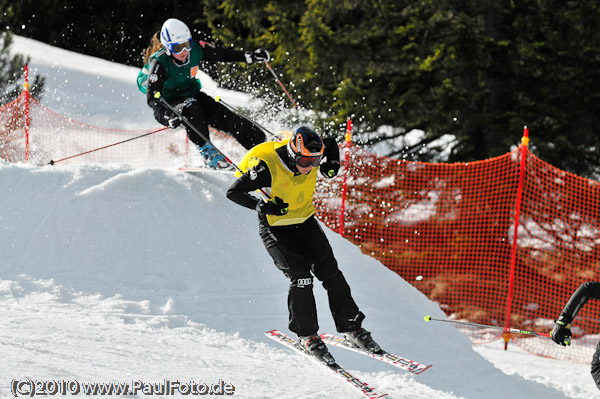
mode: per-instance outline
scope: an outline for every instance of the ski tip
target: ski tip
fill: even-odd
[[[413,373],[413,374],[417,375],[422,373],[431,368],[434,365],[430,365],[426,366],[426,367],[422,369],[417,372]]]
[[[430,315],[426,315],[424,318],[425,322],[427,322],[431,321],[431,317]]]

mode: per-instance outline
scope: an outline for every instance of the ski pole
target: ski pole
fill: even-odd
[[[271,73],[284,91],[287,95],[293,104],[296,109],[298,110],[299,108],[298,106],[281,81],[268,62],[265,62],[266,65]]]
[[[278,135],[273,133],[255,121],[250,118],[247,114],[240,110],[235,108],[226,102],[222,100],[221,96],[217,96],[216,98],[215,96],[215,101],[220,103],[222,104],[228,109],[232,112],[247,119],[254,124],[260,128],[264,132],[282,142],[282,138]]]
[[[141,135],[125,140],[108,145],[88,151],[61,159],[55,161],[51,159],[48,165],[53,165],[59,162],[87,154],[104,149],[121,144],[130,141],[144,137],[167,129],[167,127],[166,127]]]
[[[219,154],[223,156],[226,161],[236,169],[239,173],[244,174],[244,172],[234,163],[208,139],[208,137],[201,132],[193,125],[189,121],[189,120],[178,111],[165,100],[162,97],[160,92],[158,92],[153,96],[156,98],[164,105],[172,111],[184,124],[192,129],[201,137],[215,149]],[[260,192],[266,196],[267,198],[271,199],[270,195],[265,192],[264,190],[260,189]]]
[[[434,321],[446,322],[451,323],[465,325],[481,327],[494,329],[501,330],[507,333],[515,333],[527,335],[540,336],[549,338],[551,334],[544,333],[540,333],[532,331],[523,330],[512,328],[496,326],[482,324],[462,321],[454,320],[442,319],[434,318],[429,315],[424,316],[425,322]]]

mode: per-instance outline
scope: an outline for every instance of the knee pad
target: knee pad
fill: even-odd
[[[192,97],[187,98],[178,105],[180,109],[178,111],[184,116],[189,119],[196,119],[194,118],[202,114],[202,109],[198,101]]]
[[[198,101],[196,99],[192,97],[187,97],[182,103],[182,108],[185,109],[189,108],[190,107],[195,103]]]

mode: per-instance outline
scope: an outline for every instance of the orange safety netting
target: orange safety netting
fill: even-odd
[[[449,318],[505,327],[509,288],[511,253],[514,235],[520,163],[525,153],[524,174],[514,272],[514,296],[511,301],[510,328],[548,333],[570,296],[581,283],[597,279],[600,266],[600,222],[599,218],[600,184],[559,170],[543,162],[523,147],[502,156],[478,162],[447,164],[409,162],[376,156],[350,144],[350,160],[347,166],[347,187],[343,232],[344,236],[404,278],[441,307]],[[546,338],[512,334],[512,341],[535,354],[589,363],[600,332],[599,302],[591,300],[573,322],[574,342],[567,350]],[[332,181],[320,181],[317,197],[321,220],[334,230],[340,231],[340,215],[343,173]],[[502,338],[502,330],[460,327],[478,344]]]
[[[25,160],[26,140],[25,125],[26,127],[25,102],[29,93],[24,91],[16,100],[6,105],[0,107],[0,158],[10,162],[19,162]]]
[[[186,154],[186,132],[182,129],[174,130],[158,126],[150,129],[130,130],[110,129],[90,125],[59,115],[41,104],[29,95],[28,91],[23,91],[16,100],[0,108],[0,159],[12,162],[29,162],[40,165],[61,161],[67,164],[82,163],[121,163],[138,166],[150,166],[167,162],[181,163]],[[29,147],[26,146],[26,134],[27,118],[29,122]],[[24,104],[29,98],[29,119],[24,110]],[[141,140],[135,137],[146,135]],[[103,148],[111,145],[109,149]]]
[[[359,246],[363,252],[376,258],[438,304],[449,318],[504,327],[510,303],[510,327],[547,333],[569,297],[581,283],[598,279],[600,235],[599,216],[600,184],[559,170],[543,162],[523,147],[499,157],[471,163],[439,164],[401,161],[374,155],[349,144],[342,153],[348,152],[349,160],[334,180],[320,180],[315,198],[321,220]],[[180,161],[185,152],[186,140],[184,130],[150,129],[136,131],[99,128],[81,123],[57,114],[32,99],[30,110],[30,162],[41,165],[82,153],[87,154],[64,161],[70,163],[126,163],[132,165],[155,165],[159,159]],[[532,353],[581,362],[589,362],[600,333],[599,301],[590,301],[579,313],[573,325],[574,341],[570,348],[559,347],[548,339],[512,334],[512,341]],[[0,108],[0,159],[12,162],[24,162],[26,155],[24,96]],[[489,329],[461,327],[477,344],[499,339],[503,331]],[[513,253],[514,257],[514,295],[509,303],[509,291]],[[152,134],[98,151],[93,150],[148,133]],[[525,159],[522,192],[519,188],[521,162]],[[519,213],[516,247],[513,246],[517,208]],[[347,184],[344,203],[342,207],[344,174]],[[345,207],[343,227],[340,212]],[[399,314],[406,304],[398,304]]]

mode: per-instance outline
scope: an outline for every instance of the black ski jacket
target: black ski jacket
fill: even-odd
[[[589,299],[593,299],[600,300],[600,282],[586,282],[581,285],[573,294],[565,306],[560,316],[564,322],[568,324],[572,322],[581,308],[586,304]]]

